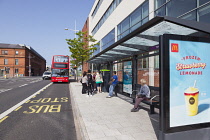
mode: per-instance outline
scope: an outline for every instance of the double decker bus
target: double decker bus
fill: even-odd
[[[51,81],[54,82],[69,82],[69,57],[64,55],[54,55],[52,59],[52,64],[51,68],[52,70]]]

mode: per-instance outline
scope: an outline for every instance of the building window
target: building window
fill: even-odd
[[[181,17],[180,18],[188,20],[191,20],[196,21],[196,10],[195,10],[191,12],[185,15],[184,15]]]
[[[120,3],[122,0],[113,0],[113,1],[110,5],[109,7],[99,21],[92,31],[93,36],[100,28],[106,20],[116,8]]]
[[[130,17],[131,21],[131,31],[135,30],[136,29],[141,26],[141,18],[142,20],[141,10],[139,7],[137,10],[132,13]]]
[[[199,6],[204,4],[210,1],[208,0],[199,0]]]
[[[15,54],[18,55],[18,51],[15,51]]]
[[[6,74],[9,74],[10,68],[7,68],[6,70]]]
[[[15,68],[15,72],[16,74],[19,73],[19,69],[17,68]]]
[[[112,45],[115,41],[115,30],[114,29],[112,30],[103,38],[102,37],[101,44],[101,51]]]
[[[154,67],[155,69],[159,69],[159,55],[155,55],[157,56],[154,56]]]
[[[155,16],[165,16],[166,14],[166,9],[165,5],[163,6],[157,10],[155,12]]]
[[[15,65],[18,65],[18,59],[15,59]]]
[[[117,29],[118,27],[118,40],[122,38],[131,32],[129,31],[130,25],[130,18],[128,17],[122,21],[118,26]]]
[[[4,59],[4,65],[8,65],[8,59]]]
[[[92,14],[92,17],[94,17],[98,10],[100,6],[103,1],[104,0],[99,0]]]
[[[199,17],[199,21],[202,22],[210,23],[210,17],[209,19],[210,15],[210,3],[208,4],[207,5],[200,8],[199,7],[198,13]]]
[[[137,64],[138,68],[138,70],[141,69],[148,69],[149,67],[149,57],[144,57],[145,55],[149,55],[149,53],[144,53],[146,54],[142,54],[138,57],[140,57],[140,60],[139,58],[137,63],[139,64]],[[142,58],[141,59],[141,57],[142,57]]]
[[[197,0],[174,0],[170,1],[168,4],[167,2],[166,9],[166,15],[172,17],[177,17],[184,14],[185,13],[197,7]]]
[[[2,55],[8,55],[8,51],[6,50],[2,50]]]
[[[117,29],[118,27],[117,31],[118,31],[117,33],[118,37],[117,39],[119,40],[130,33],[131,32],[139,27],[145,23],[149,20],[149,2],[147,1],[141,5],[125,19],[119,24],[118,23]]]
[[[95,55],[99,53],[100,53],[100,45],[96,44],[98,45],[93,46],[97,48],[98,49],[94,51],[93,55]],[[99,43],[99,42],[98,41],[98,43]]]

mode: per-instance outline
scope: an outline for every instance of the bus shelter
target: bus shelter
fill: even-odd
[[[202,53],[206,55],[209,51],[208,47],[203,48],[199,46],[192,49],[185,47],[184,52],[181,56],[177,55],[180,49],[184,48],[178,44],[182,41],[204,43],[204,46],[208,46],[208,40],[210,40],[210,24],[187,20],[169,17],[155,17],[140,27],[121,39],[88,60],[88,63],[98,64],[99,66],[105,64],[109,65],[111,74],[115,66],[119,67],[118,74],[122,82],[120,91],[123,93],[132,94],[132,91],[136,89],[140,79],[143,78],[147,80],[149,86],[158,87],[160,92],[160,118],[159,122],[160,126],[159,140],[164,140],[189,139],[193,140],[202,139],[209,139],[210,135],[210,120],[206,119],[202,121],[194,121],[187,123],[178,123],[171,121],[178,116],[172,110],[175,103],[171,104],[172,102],[171,97],[174,97],[172,90],[172,82],[176,81],[176,79],[173,75],[177,70],[170,70],[172,65],[175,63],[175,69],[176,67],[176,62],[180,68],[179,72],[185,76],[187,75],[185,71],[181,71],[184,66],[185,69],[186,65],[174,60],[178,59],[179,60],[183,59],[187,64],[187,60],[196,60],[199,64],[196,61],[189,64],[194,65],[193,70],[199,65],[200,70],[202,67],[199,60],[207,59],[208,55],[202,58]],[[210,102],[207,101],[204,106],[205,110],[209,110]],[[203,90],[202,92],[208,100],[207,94],[210,94],[210,92]],[[202,73],[205,77],[205,72],[201,70],[197,72],[197,76]],[[199,116],[197,119],[201,119],[209,116]],[[175,89],[179,89],[181,85],[178,83]],[[192,119],[196,119],[196,114],[190,118]],[[127,74],[130,80],[126,81],[126,76]],[[183,102],[184,100],[184,95],[180,97]],[[197,51],[200,55],[195,55]],[[173,77],[174,81],[171,81],[171,77]],[[174,40],[178,40],[177,41],[170,43]],[[192,98],[190,101],[195,102]],[[191,53],[191,50],[195,53]],[[193,76],[188,73],[188,75]],[[148,63],[144,62],[148,61]]]

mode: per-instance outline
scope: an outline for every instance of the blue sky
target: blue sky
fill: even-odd
[[[65,28],[74,29],[75,27],[75,19],[76,21],[76,29],[81,30],[86,20],[93,5],[95,0],[0,0],[0,43],[17,44],[22,44],[29,45],[45,58],[47,62],[47,65],[51,65],[51,61],[52,55],[70,55],[69,49],[65,39],[74,39],[74,31],[64,30]]]

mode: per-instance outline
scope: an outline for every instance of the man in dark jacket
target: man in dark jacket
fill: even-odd
[[[88,96],[87,94],[88,97],[93,95],[92,89],[93,87],[93,78],[91,72],[91,70],[88,70],[87,77],[87,79],[88,83],[87,81],[88,91]]]

